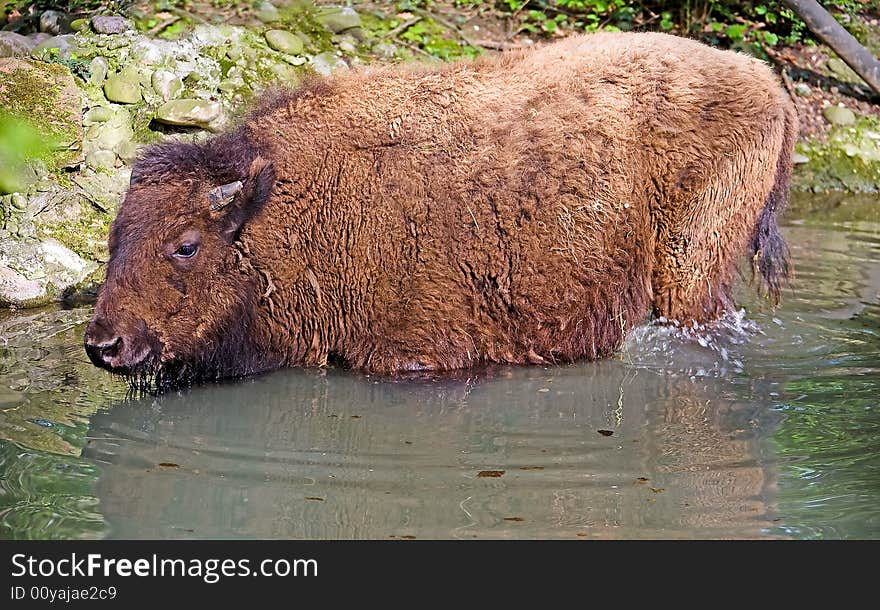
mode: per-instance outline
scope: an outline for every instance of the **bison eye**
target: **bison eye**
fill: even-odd
[[[178,248],[173,254],[174,257],[179,258],[189,258],[195,255],[198,249],[198,245],[196,244],[185,243]]]

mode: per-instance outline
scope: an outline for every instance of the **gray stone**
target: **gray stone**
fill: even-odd
[[[289,85],[293,85],[299,83],[299,76],[296,69],[287,64],[278,62],[279,63],[274,63],[269,66],[269,70],[275,77]]]
[[[120,103],[133,104],[139,102],[141,99],[140,78],[136,72],[129,70],[109,75],[104,84],[104,93],[108,100]]]
[[[160,63],[164,58],[164,54],[162,48],[154,41],[147,39],[141,39],[134,43],[131,48],[131,56],[135,63],[143,65],[151,65]]]
[[[52,10],[47,10],[40,15],[39,22],[39,31],[53,35],[53,36],[58,35],[65,31],[67,18],[63,13]]]
[[[303,49],[303,42],[293,33],[283,30],[270,30],[265,33],[266,41],[271,48],[280,52],[292,55],[297,55],[301,53]]]
[[[184,82],[189,85],[196,85],[204,79],[202,75],[195,71],[192,71],[187,74],[184,79]]]
[[[62,59],[69,59],[72,53],[76,51],[75,41],[72,34],[63,34],[65,35],[54,36],[44,40],[38,44],[32,49],[31,54],[35,57],[42,57],[46,54],[51,53]],[[57,52],[52,50],[57,48]]]
[[[175,97],[183,88],[183,81],[173,73],[166,70],[157,70],[152,74],[151,81],[152,87],[161,98],[166,102]]]
[[[393,59],[396,55],[398,51],[398,47],[392,43],[384,42],[380,42],[373,45],[372,52],[383,59]]]
[[[30,34],[26,37],[31,41],[31,48],[53,37],[50,34],[39,32],[34,33]]]
[[[85,132],[83,140],[83,149],[86,154],[99,150],[111,150],[116,151],[120,150],[124,143],[132,140],[133,132],[127,112],[123,110],[117,113],[108,121],[91,125]]]
[[[25,55],[29,54],[34,45],[32,41],[26,37],[14,32],[4,31],[0,31],[0,57],[9,57]]]
[[[116,151],[118,155],[125,163],[130,164],[136,159],[139,151],[139,146],[131,140],[127,140],[119,144]]]
[[[348,34],[341,35],[334,35],[332,41],[338,49],[346,53],[354,54],[357,50],[357,40],[352,36]]]
[[[92,59],[89,65],[90,76],[89,79],[89,83],[93,85],[100,86],[103,84],[109,70],[109,65],[107,61],[104,57],[98,56]]]
[[[27,278],[23,275],[8,267],[0,264],[0,306],[9,307],[9,306],[20,307],[37,306],[49,301],[46,292],[39,282]],[[5,242],[12,241],[6,238]]]
[[[219,90],[225,93],[231,93],[243,88],[245,86],[245,82],[239,78],[232,78],[230,79],[226,79],[221,82],[218,87]]]
[[[116,160],[116,155],[113,151],[107,150],[97,150],[90,153],[86,156],[86,163],[93,169],[111,169],[114,167]]]
[[[296,30],[294,33],[303,41],[304,45],[309,46],[315,46],[313,39],[304,32],[300,30]]]
[[[98,266],[94,263],[85,261],[75,253],[59,242],[50,238],[39,241],[34,239],[22,240],[7,238],[0,243],[0,306],[28,307],[41,305],[61,298],[65,292],[82,283]]]
[[[844,61],[838,58],[834,57],[829,59],[826,64],[826,67],[833,77],[844,82],[856,84],[864,82]]]
[[[83,117],[83,126],[89,126],[98,123],[103,123],[112,119],[114,114],[112,109],[105,106],[97,106],[88,110]]]
[[[323,52],[312,58],[309,63],[318,74],[325,76],[330,76],[333,72],[341,70],[347,70],[349,66],[339,57],[331,52]]]
[[[360,16],[353,8],[347,7],[331,7],[320,12],[317,19],[329,30],[334,33],[339,33],[354,28],[360,28],[362,24]]]
[[[811,95],[812,91],[810,87],[805,83],[800,82],[795,85],[795,91],[797,95],[803,97],[807,97]]]
[[[277,8],[270,2],[261,2],[256,9],[256,16],[261,22],[266,23],[276,22],[280,20],[280,14]]]
[[[103,34],[120,34],[131,29],[131,23],[123,17],[119,16],[94,16],[91,21],[92,27],[95,32]]]
[[[12,207],[22,211],[27,209],[27,198],[25,194],[21,193],[12,193],[9,200]]]
[[[161,106],[156,112],[155,119],[162,123],[178,126],[192,126],[206,128],[220,117],[222,108],[220,104],[216,102],[196,99],[180,99],[170,101]]]
[[[823,110],[823,115],[831,124],[842,126],[846,126],[854,124],[856,120],[854,113],[849,109],[843,106],[832,105]]]

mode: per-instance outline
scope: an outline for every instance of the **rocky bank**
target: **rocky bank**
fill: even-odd
[[[39,31],[28,35],[0,30],[0,307],[31,307],[93,291],[101,283],[108,227],[129,183],[130,168],[141,147],[168,138],[199,140],[230,125],[254,95],[271,86],[294,86],[309,73],[325,75],[368,61],[405,61],[419,56],[388,37],[403,29],[395,23],[345,7],[318,7],[302,1],[285,7],[263,1],[254,12],[257,21],[250,26],[193,22],[173,36],[158,35],[161,25],[137,23],[115,14],[73,19],[54,10],[40,14]],[[830,101],[824,105],[822,134],[810,134],[798,144],[796,187],[811,190],[838,189],[875,192],[880,188],[880,120]],[[31,154],[19,158],[2,149],[3,138],[24,122],[32,126],[39,140]],[[467,56],[479,51],[468,46],[462,50],[454,35],[434,45]],[[804,107],[819,90],[791,82]]]

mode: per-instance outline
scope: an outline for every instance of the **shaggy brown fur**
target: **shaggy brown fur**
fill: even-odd
[[[85,341],[96,364],[130,375],[147,370],[188,377],[241,375],[280,366],[342,364],[380,373],[427,369],[454,369],[488,362],[517,363],[564,362],[608,356],[648,313],[685,322],[711,320],[731,306],[730,289],[738,258],[748,252],[773,295],[786,268],[785,248],[775,221],[786,202],[796,118],[792,105],[767,65],[744,55],[717,50],[689,40],[658,34],[598,34],[571,38],[535,49],[441,67],[388,67],[354,72],[271,96],[239,129],[201,145],[167,144],[152,148],[136,166],[133,183],[111,232],[109,274]],[[208,190],[238,180],[245,186],[233,203],[218,212],[209,211]],[[198,242],[198,254],[186,259],[172,255],[185,242]]]

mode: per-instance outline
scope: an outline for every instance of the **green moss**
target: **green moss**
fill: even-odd
[[[81,137],[79,95],[67,67],[56,64],[33,61],[21,61],[16,68],[3,73],[0,88],[0,104],[6,112],[31,124],[49,144],[47,153],[41,156],[51,170],[77,159],[77,149]]]
[[[880,192],[880,119],[872,117],[860,118],[853,126],[835,126],[829,134],[826,141],[813,140],[798,144],[798,151],[809,159],[807,163],[796,166],[793,182],[794,189],[821,192],[838,190],[871,193]]]
[[[386,19],[379,14],[370,12],[360,13],[363,30],[370,36],[380,38],[384,36],[400,23],[396,20]]]
[[[304,34],[303,38],[306,43],[306,48],[315,53],[333,50],[332,35],[317,19],[314,5],[310,3],[295,3],[290,6],[279,8],[280,22],[289,30],[298,34]]]
[[[474,58],[483,53],[481,49],[462,43],[458,34],[449,30],[441,24],[429,18],[424,18],[397,34],[397,38],[403,41],[411,43],[427,53],[444,61],[452,61],[465,58]],[[395,19],[386,19],[376,14],[370,13],[362,13],[361,17],[363,28],[370,36],[381,39],[394,29],[400,26],[402,21]]]
[[[108,255],[107,246],[107,239],[112,219],[110,214],[101,212],[92,206],[82,206],[80,212],[72,221],[61,223],[54,222],[46,225],[38,225],[38,230],[41,235],[54,238],[72,250],[81,257],[87,260],[106,260]]]
[[[164,29],[158,34],[158,38],[169,40],[177,40],[183,37],[191,28],[191,22],[187,19],[180,19],[180,20],[170,25]]]

